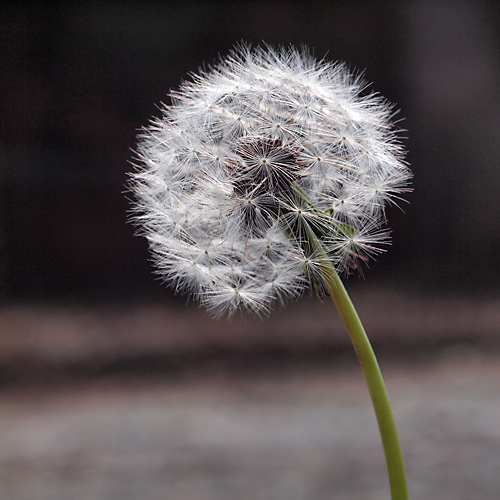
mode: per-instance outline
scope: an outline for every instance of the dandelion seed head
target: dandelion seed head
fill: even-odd
[[[388,232],[383,228],[385,221],[384,207],[407,191],[411,173],[404,161],[404,152],[392,123],[393,107],[377,94],[366,94],[366,85],[343,64],[316,60],[307,51],[293,48],[276,50],[267,46],[253,48],[242,44],[217,65],[194,76],[171,95],[172,104],[162,106],[162,118],[153,120],[141,133],[137,150],[137,167],[131,178],[131,188],[136,197],[134,219],[149,242],[159,274],[178,291],[191,294],[216,315],[244,309],[259,313],[269,311],[274,301],[299,296],[319,270],[320,258],[307,248],[306,233],[311,230],[320,238],[329,257],[339,272],[348,272],[381,251],[380,245],[388,242]]]

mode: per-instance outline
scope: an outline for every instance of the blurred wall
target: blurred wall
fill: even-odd
[[[134,228],[126,223],[128,206],[124,191],[137,129],[147,124],[168,91],[204,63],[212,63],[241,39],[257,43],[309,45],[318,57],[344,61],[362,71],[375,89],[401,108],[402,125],[407,131],[408,159],[414,172],[414,192],[407,197],[410,202],[388,212],[393,235],[393,247],[365,272],[367,282],[426,291],[499,292],[500,266],[496,259],[500,249],[500,191],[499,144],[500,108],[499,11],[492,2],[468,1],[358,2],[97,2],[21,2],[0,4],[0,118],[0,294],[4,301],[35,300],[162,300],[172,295],[153,278],[145,240],[133,237]]]

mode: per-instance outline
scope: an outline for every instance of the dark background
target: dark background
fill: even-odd
[[[158,104],[168,100],[167,92],[203,64],[211,64],[240,40],[310,46],[317,57],[344,61],[364,74],[373,87],[401,109],[409,160],[414,174],[413,191],[399,209],[389,209],[389,224],[393,232],[393,246],[364,272],[366,282],[416,291],[452,294],[488,294],[499,291],[500,211],[500,69],[499,10],[493,2],[476,1],[436,2],[180,2],[21,2],[0,4],[0,295],[5,303],[33,301],[78,302],[164,301],[173,295],[154,278],[145,240],[133,236],[134,228],[126,222],[129,204],[124,193],[137,132],[154,115],[159,115]],[[349,285],[357,287],[362,280],[352,277]]]

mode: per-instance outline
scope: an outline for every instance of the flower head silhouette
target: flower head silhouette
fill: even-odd
[[[163,108],[163,117],[154,121],[141,133],[137,153],[138,165],[130,183],[137,199],[134,218],[149,242],[159,274],[178,291],[190,293],[216,315],[242,308],[266,313],[274,300],[297,296],[312,283],[320,290],[319,264],[325,253],[338,272],[346,272],[381,251],[379,244],[388,243],[389,235],[385,227],[384,206],[407,188],[411,174],[403,159],[404,153],[392,123],[393,107],[377,94],[364,94],[365,84],[342,64],[317,61],[306,51],[293,48],[275,50],[267,46],[253,49],[242,44],[218,65],[200,73],[171,94],[172,104]],[[323,251],[311,245],[311,234],[321,242]]]

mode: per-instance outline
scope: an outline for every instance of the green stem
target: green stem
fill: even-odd
[[[408,493],[405,467],[396,424],[385,385],[375,354],[352,302],[341,280],[327,256],[321,243],[311,231],[309,235],[311,244],[320,255],[321,261],[321,269],[325,285],[331,297],[343,320],[362,367],[374,407],[384,450],[387,466],[392,500],[408,500]]]

